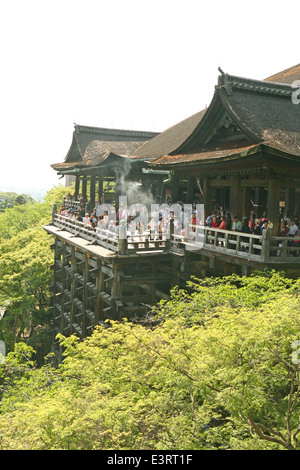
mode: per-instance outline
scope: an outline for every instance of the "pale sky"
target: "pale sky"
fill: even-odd
[[[219,73],[219,65],[227,73],[249,78],[262,79],[299,63],[299,2],[291,0],[285,4],[268,0],[246,2],[233,0],[222,1],[172,0],[50,0],[0,0],[0,33],[1,55],[0,93],[1,101],[1,150],[0,191],[20,187],[50,188],[60,182],[49,164],[63,161],[71,143],[74,122],[83,125],[111,128],[156,131],[162,131],[209,105]]]

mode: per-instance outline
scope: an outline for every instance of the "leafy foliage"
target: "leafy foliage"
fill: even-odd
[[[45,355],[49,350],[49,324],[50,320],[47,309],[49,298],[50,266],[53,261],[53,254],[50,249],[51,239],[40,225],[50,223],[53,203],[62,204],[63,196],[69,192],[70,188],[59,186],[50,190],[42,203],[32,201],[22,205],[16,205],[11,208],[7,208],[0,218],[0,308],[6,312],[0,323],[0,339],[5,342],[8,351],[13,350],[16,341],[25,341],[37,350],[42,361]]]
[[[299,338],[299,282],[290,280],[277,273],[265,273],[248,279],[233,276],[226,279],[193,281],[193,292],[176,291],[176,297],[163,304],[156,327],[147,327],[126,321],[109,323],[106,328],[98,326],[89,338],[81,342],[75,337],[59,337],[64,353],[64,361],[55,369],[48,364],[37,368],[32,361],[32,350],[18,349],[8,354],[6,364],[1,366],[2,376],[2,396],[0,412],[0,441],[3,449],[186,449],[241,449],[260,450],[297,449],[299,429],[299,363],[292,360],[293,342]],[[252,296],[246,294],[246,286],[252,286]],[[188,316],[184,310],[183,304],[188,305]],[[222,302],[217,304],[218,295]]]
[[[6,208],[12,207],[15,205],[21,205],[34,202],[34,199],[29,196],[25,194],[19,194],[12,192],[1,192],[0,190],[0,212],[4,212]]]
[[[279,292],[291,291],[293,292],[299,288],[299,283],[295,283],[295,281],[284,276],[284,273],[278,272],[274,270],[267,270],[248,277],[242,277],[234,274],[229,276],[198,279],[194,276],[187,284],[188,290],[180,290],[176,287],[172,289],[170,300],[162,300],[156,308],[152,309],[158,318],[174,317],[179,315],[186,320],[187,324],[192,323],[202,323],[207,315],[219,310],[220,305],[235,309],[242,307],[252,308],[254,309],[275,298]]]

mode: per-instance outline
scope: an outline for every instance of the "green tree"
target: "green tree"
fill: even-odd
[[[49,246],[49,240],[46,234],[40,227],[25,230],[0,245],[0,303],[5,309],[5,314],[0,323],[1,338],[5,343],[8,350],[13,349],[15,342],[20,340],[29,341],[36,348],[41,348],[44,356],[49,346],[50,337],[46,342],[50,322],[48,311],[49,287],[51,277],[50,266],[53,255]]]
[[[0,218],[0,232],[1,236],[0,251],[0,308],[6,312],[0,323],[0,339],[4,341],[8,351],[13,350],[16,341],[25,341],[36,349],[42,361],[49,349],[51,339],[49,335],[50,317],[48,312],[49,298],[49,285],[51,278],[50,266],[53,261],[53,254],[50,248],[52,241],[40,225],[51,223],[53,203],[62,204],[64,196],[69,192],[70,188],[59,186],[50,190],[42,203],[33,202],[23,205],[16,205],[11,208],[7,208]]]
[[[10,208],[16,205],[31,203],[35,200],[26,194],[20,194],[20,195],[14,192],[0,192],[0,212],[4,212],[6,208]]]
[[[47,366],[36,368],[29,364],[16,369],[16,355],[12,355],[3,367],[3,390],[0,419],[2,448],[25,449],[188,449],[270,449],[298,449],[299,421],[299,365],[293,355],[293,342],[299,339],[299,281],[291,282],[271,274],[260,279],[252,278],[251,283],[268,286],[271,295],[253,309],[242,290],[239,302],[237,292],[232,293],[230,285],[221,306],[202,306],[202,320],[195,308],[196,320],[187,322],[181,304],[176,313],[176,303],[172,301],[173,314],[152,328],[128,322],[111,322],[108,328],[98,327],[90,337],[80,342],[74,335],[68,338],[60,337],[65,359],[56,370]],[[189,302],[189,294],[185,294],[181,301]],[[220,293],[224,290],[224,284],[219,283]]]

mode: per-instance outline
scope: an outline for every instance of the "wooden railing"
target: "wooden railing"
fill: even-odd
[[[60,214],[54,213],[53,216],[53,225],[85,239],[91,242],[113,251],[123,254],[154,251],[165,251],[167,246],[166,234],[163,234],[162,239],[157,239],[151,232],[146,231],[141,234],[132,233],[127,230],[124,238],[120,239],[119,234],[106,229],[96,228],[95,230],[87,225],[80,221],[69,218]]]
[[[119,250],[117,234],[107,230],[102,230],[98,228],[95,230],[82,222],[77,220],[74,220],[65,216],[58,214],[53,214],[53,225],[69,232],[75,235],[85,239],[89,241],[100,245],[110,250],[115,251]]]
[[[167,233],[163,233],[161,237],[148,231],[142,233],[132,233],[125,229],[125,236],[121,237],[115,232],[98,228],[93,229],[82,222],[54,213],[53,218],[53,225],[101,246],[107,249],[120,254],[140,253],[159,251],[168,251],[183,254],[187,251],[195,251],[204,250],[221,254],[235,256],[249,260],[267,263],[300,263],[300,237],[273,237],[268,230],[264,230],[262,236],[212,228],[201,225],[188,225],[186,234],[178,233],[172,233],[170,237]]]
[[[250,260],[269,263],[281,263],[285,262],[290,263],[300,262],[300,237],[277,237],[271,236],[269,230],[264,230],[261,236],[257,235],[208,227],[201,225],[196,226],[188,225],[186,235],[174,234],[171,240],[171,251],[184,252],[184,250],[189,250],[193,251],[202,249],[224,254],[236,256]]]
[[[288,260],[290,263],[293,259],[293,262],[300,262],[300,237],[272,237],[269,241],[269,260],[278,260],[279,257],[283,261]]]
[[[71,199],[64,198],[63,204],[64,208],[68,209],[70,208],[78,210],[80,207],[80,201],[78,201]]]

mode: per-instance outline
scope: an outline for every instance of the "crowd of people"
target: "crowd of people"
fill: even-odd
[[[118,234],[122,220],[125,224],[127,232],[132,235],[137,234],[149,233],[152,239],[161,239],[166,238],[166,234],[172,232],[184,236],[186,224],[199,225],[199,221],[197,215],[196,204],[191,205],[192,210],[187,213],[185,212],[183,206],[178,205],[175,211],[167,205],[162,205],[157,213],[149,215],[146,207],[141,204],[137,205],[134,212],[130,212],[127,206],[120,207],[116,213],[105,210],[101,215],[97,214],[97,210],[95,207],[92,211],[88,211],[88,205],[81,201],[76,202],[74,206],[74,200],[66,199],[65,204],[59,209],[59,214],[71,220],[81,222],[86,229],[97,231],[97,229],[109,231]]]
[[[131,215],[126,205],[118,209],[117,213],[110,213],[108,209],[102,215],[97,215],[96,207],[89,211],[89,204],[84,202],[82,198],[79,198],[75,205],[65,203],[58,212],[71,220],[82,222],[85,228],[96,231],[97,229],[109,231],[116,234],[118,233],[121,220],[125,223],[127,232],[131,234],[142,234],[148,231],[153,238],[163,238],[165,233],[169,233],[170,230],[179,235],[185,236],[188,224],[191,227],[199,225],[199,221],[197,213],[197,206],[193,202],[191,212],[185,213],[182,207],[180,213],[170,210],[168,205],[161,206],[159,213],[148,218],[148,212],[144,215],[142,212],[145,208],[141,204],[141,211]],[[272,221],[268,220],[265,212],[261,217],[257,217],[253,209],[250,213],[248,217],[244,217],[240,220],[237,216],[231,217],[230,211],[224,211],[221,205],[216,205],[214,212],[205,219],[204,225],[208,227],[239,232],[247,234],[262,235],[264,230],[273,228]],[[289,215],[279,214],[279,223],[278,236],[283,237],[300,237],[300,222],[297,214],[293,218]],[[69,197],[66,201],[70,201],[74,203],[74,198]]]
[[[214,212],[206,218],[205,225],[210,227],[258,235],[262,235],[264,230],[273,228],[273,223],[267,217],[265,212],[259,219],[256,215],[254,211],[250,211],[249,217],[245,216],[240,221],[239,217],[235,216],[231,219],[231,215],[228,211],[226,214],[219,210]],[[296,237],[300,236],[300,222],[297,214],[293,218],[289,215],[279,214],[279,223],[278,236],[285,237]]]
[[[247,234],[251,234],[261,236],[263,235],[264,230],[273,229],[273,223],[267,218],[265,212],[259,219],[256,215],[254,211],[251,211],[249,217],[243,217],[241,221],[236,215],[232,220],[230,213],[223,214],[221,211],[215,211],[214,213],[206,218],[205,225],[209,227],[233,231]],[[287,243],[287,247],[289,247],[289,256],[300,256],[300,251],[297,250],[300,246],[300,222],[297,214],[290,218],[290,214],[279,213],[278,224],[278,228],[277,237],[288,237]],[[277,256],[281,256],[282,242],[278,240],[276,246],[278,246]],[[247,243],[249,240],[246,235],[242,240]],[[247,251],[248,247],[242,246],[242,251]],[[259,254],[259,252],[255,248],[254,253]],[[296,238],[295,240],[291,240],[291,238]]]
[[[91,230],[96,231],[97,228],[108,230],[112,232],[116,231],[116,224],[114,220],[109,218],[108,211],[105,211],[103,216],[98,216],[95,209],[91,212],[87,212],[85,207],[72,208],[74,207],[67,207],[62,206],[59,212],[59,214],[75,222],[77,221],[82,223],[85,228]]]

